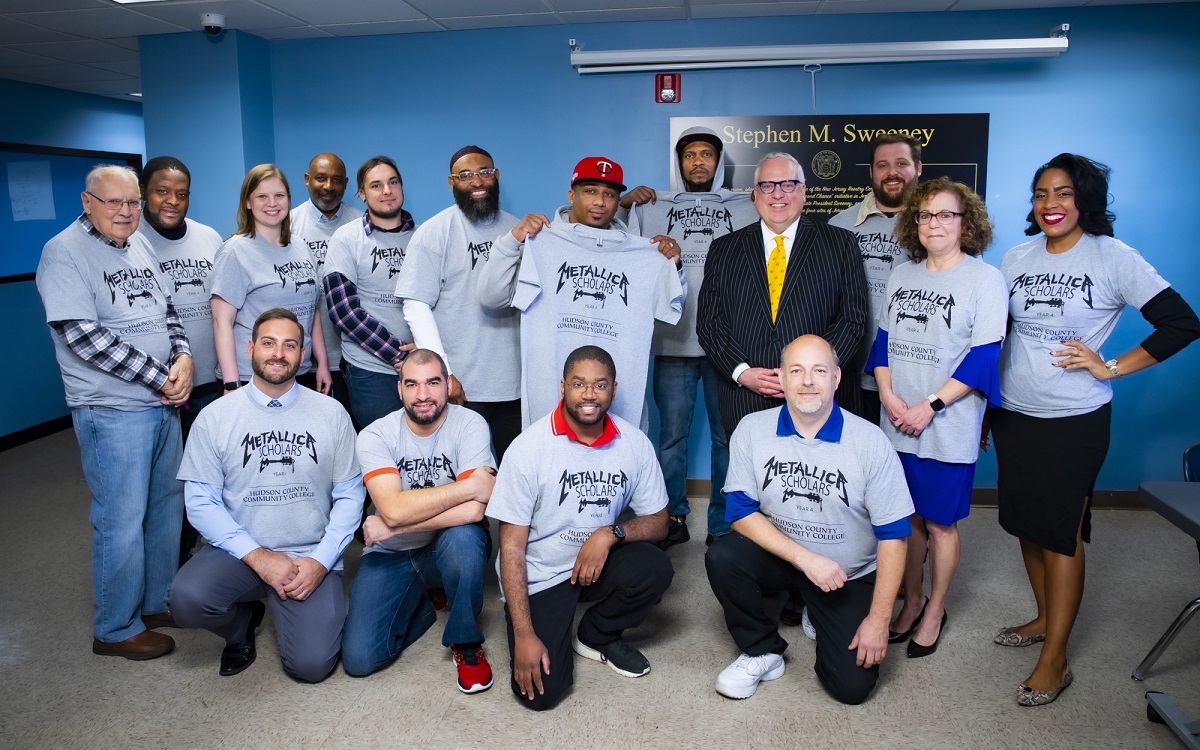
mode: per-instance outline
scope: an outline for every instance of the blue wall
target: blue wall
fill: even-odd
[[[140,104],[0,79],[0,101],[7,101],[20,114],[0,119],[0,141],[103,151],[144,154],[145,148]],[[0,284],[0,309],[20,312],[10,317],[10,324],[0,328],[0,350],[16,356],[16,366],[10,368],[0,395],[0,437],[68,414],[48,328],[44,322],[44,312],[33,281]]]

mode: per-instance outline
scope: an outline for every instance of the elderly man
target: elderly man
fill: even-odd
[[[521,428],[519,315],[513,309],[487,309],[478,304],[481,278],[497,235],[508,232],[518,220],[500,208],[500,173],[488,151],[470,144],[459,149],[450,158],[447,182],[456,204],[440,212],[419,227],[411,240],[406,261],[396,282],[396,295],[403,299],[403,314],[418,347],[434,350],[445,359],[450,372],[450,400],[478,412],[488,423],[496,456],[500,459]]]
[[[867,323],[866,283],[855,237],[850,232],[802,217],[806,189],[803,171],[796,159],[785,152],[764,155],[756,170],[752,198],[760,220],[715,240],[708,253],[699,300],[697,327],[700,344],[720,375],[718,398],[723,428],[730,435],[745,415],[780,405],[784,396],[777,368],[784,345],[803,334],[820,334],[840,352],[859,352]],[[843,377],[837,395],[838,403],[855,413],[860,399],[857,373],[850,371]]]
[[[724,504],[720,497],[728,461],[727,437],[721,424],[716,394],[720,377],[704,354],[696,333],[696,313],[704,266],[712,241],[759,219],[748,194],[724,189],[725,169],[723,143],[716,133],[700,126],[684,131],[674,146],[673,190],[660,192],[640,185],[622,197],[622,206],[633,205],[629,215],[630,229],[646,237],[669,235],[680,244],[688,294],[680,322],[673,326],[657,323],[651,348],[654,357],[653,394],[660,416],[658,453],[670,497],[668,534],[663,546],[684,543],[691,538],[686,521],[690,508],[686,491],[689,439],[699,384],[709,421],[711,484],[707,522],[708,539],[728,533],[729,527],[723,516]]]
[[[780,678],[786,668],[782,654],[788,645],[764,609],[762,591],[801,591],[817,634],[815,671],[821,684],[839,703],[856,704],[865,700],[876,684],[879,664],[886,654],[892,606],[902,575],[913,507],[899,460],[882,430],[836,406],[832,397],[842,375],[834,349],[819,336],[806,335],[795,340],[781,353],[780,382],[786,405],[746,416],[731,436],[727,515],[734,532],[717,540],[708,550],[705,561],[710,585],[723,609],[726,625],[742,654],[716,677],[718,693],[738,700],[752,696],[762,681]]]
[[[348,414],[335,400],[296,384],[296,374],[305,355],[303,329],[292,311],[275,307],[257,317],[247,346],[253,377],[248,384],[204,409],[194,426],[178,476],[184,481],[189,520],[208,541],[179,571],[170,589],[170,609],[181,627],[204,628],[225,640],[219,670],[221,676],[237,675],[256,659],[255,633],[265,614],[264,597],[271,606],[281,661],[286,672],[302,682],[320,682],[333,670],[338,656],[346,610],[342,582],[342,554],[358,524],[364,499],[362,477],[355,455],[355,434]]]
[[[872,186],[864,199],[830,218],[829,224],[853,232],[857,238],[868,286],[869,316],[861,350],[857,354],[859,363],[865,363],[870,348],[876,337],[879,312],[885,306],[887,283],[893,268],[908,259],[908,254],[896,241],[894,234],[896,215],[922,173],[921,144],[909,135],[888,134],[877,137],[871,144],[871,161],[869,168]],[[863,373],[861,386],[863,403],[861,415],[874,424],[879,424],[881,407],[878,387],[872,374]]]
[[[142,208],[136,172],[121,166],[99,166],[87,175],[80,217],[45,245],[36,275],[81,452],[84,475],[92,494],[90,518],[93,529],[93,653],[142,660],[162,656],[175,648],[172,638],[146,629],[174,625],[167,611],[166,593],[177,566],[183,507],[182,485],[175,478],[183,449],[177,408],[188,400],[192,389],[193,366],[187,336],[171,301],[169,282],[161,273],[150,245],[136,233]]]
[[[650,671],[649,661],[623,638],[624,631],[640,624],[666,592],[674,573],[668,557],[654,545],[666,535],[666,498],[662,477],[650,442],[634,425],[608,413],[617,389],[616,370],[612,357],[600,347],[584,346],[570,353],[563,369],[558,406],[519,435],[501,469],[486,514],[500,522],[500,550],[497,563],[505,605],[512,674],[511,687],[523,706],[539,711],[554,707],[573,684],[573,651],[580,656],[607,664],[622,677],[641,677]],[[578,602],[597,602],[581,618],[577,630],[572,627]],[[618,519],[630,508],[636,516],[621,524]]]
[[[324,266],[330,241],[337,229],[362,218],[363,212],[342,202],[348,185],[346,166],[342,159],[333,153],[319,153],[311,159],[303,178],[310,199],[293,208],[289,213],[293,242],[301,242],[307,245],[317,266],[317,279],[325,276]],[[341,369],[342,358],[340,336],[336,326],[323,324],[322,331],[333,384],[330,394],[350,412],[351,408],[350,399]],[[329,310],[324,295],[318,299],[317,314],[327,321]]]

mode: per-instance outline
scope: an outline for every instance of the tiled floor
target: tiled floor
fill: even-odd
[[[1130,680],[1129,672],[1184,604],[1200,592],[1200,566],[1193,541],[1149,511],[1104,511],[1096,513],[1087,591],[1071,649],[1076,683],[1051,707],[1017,708],[1013,690],[1033,665],[1037,649],[1006,649],[990,643],[994,630],[1029,616],[1031,604],[1015,541],[998,529],[994,509],[977,509],[962,525],[963,561],[949,601],[949,624],[937,655],[910,662],[895,648],[884,663],[881,684],[866,704],[854,708],[835,704],[819,689],[811,668],[814,646],[796,629],[784,629],[790,642],[787,674],[744,702],[726,700],[713,691],[714,675],[736,655],[704,576],[702,542],[697,539],[670,552],[677,571],[673,587],[648,624],[629,636],[654,664],[645,679],[625,679],[599,664],[579,660],[574,692],[552,713],[525,712],[508,689],[504,623],[493,576],[482,620],[498,682],[489,692],[468,696],[455,690],[452,664],[435,628],[385,672],[355,680],[338,671],[322,685],[300,685],[282,675],[269,626],[260,637],[259,661],[248,671],[231,679],[216,676],[220,641],[206,632],[168,631],[179,642],[175,653],[143,664],[91,655],[88,500],[71,431],[0,454],[0,748],[511,748],[898,748],[1177,748],[1167,728],[1146,722],[1143,691],[1163,689],[1192,717],[1200,717],[1200,620],[1186,628],[1143,685]],[[694,518],[703,519],[703,501],[693,501]]]

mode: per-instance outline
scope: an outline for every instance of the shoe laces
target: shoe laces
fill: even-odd
[[[738,658],[735,663],[742,669],[749,673],[762,673],[767,671],[767,661],[772,654],[765,654],[757,656],[753,656],[743,653]]]
[[[453,646],[452,652],[456,661],[463,663],[469,666],[478,666],[483,656],[483,651],[481,647],[463,647]]]

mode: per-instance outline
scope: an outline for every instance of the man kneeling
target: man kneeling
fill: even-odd
[[[651,671],[648,659],[622,638],[624,630],[639,625],[668,588],[674,573],[666,554],[652,543],[664,539],[667,529],[667,492],[651,441],[633,425],[607,413],[617,387],[614,359],[600,347],[582,346],[567,356],[561,385],[562,401],[549,415],[532,424],[509,446],[487,514],[500,521],[500,549],[497,565],[504,597],[512,668],[512,691],[522,698],[521,704],[538,711],[554,707],[574,682],[572,648],[580,655],[606,664],[622,676],[639,677]],[[577,602],[598,602],[582,616],[576,635],[571,634]],[[622,525],[617,518],[629,507],[637,516]]]
[[[484,637],[476,621],[482,607],[483,574],[492,544],[483,513],[496,479],[488,426],[482,417],[465,407],[448,405],[449,377],[444,360],[432,350],[418,349],[409,354],[401,367],[398,387],[403,408],[373,422],[358,435],[358,453],[368,492],[378,511],[362,525],[367,546],[352,586],[342,649],[343,666],[352,676],[365,676],[391,663],[433,624],[436,612],[426,590],[444,586],[450,607],[442,644],[450,647],[457,670],[457,687],[464,693],[482,692],[493,684],[492,671],[481,648]]]
[[[744,416],[731,437],[726,516],[735,532],[717,539],[707,552],[705,562],[710,585],[724,611],[727,626],[742,654],[716,677],[716,691],[728,697],[742,699],[754,694],[760,682],[780,678],[786,668],[782,654],[788,645],[764,609],[762,591],[796,591],[802,595],[817,636],[815,671],[822,685],[838,702],[860,704],[873,691],[888,644],[888,627],[903,569],[913,507],[900,463],[891,444],[879,428],[837,407],[832,398],[842,376],[834,350],[823,338],[809,335],[796,338],[782,353],[780,379],[786,400],[785,406]]]

